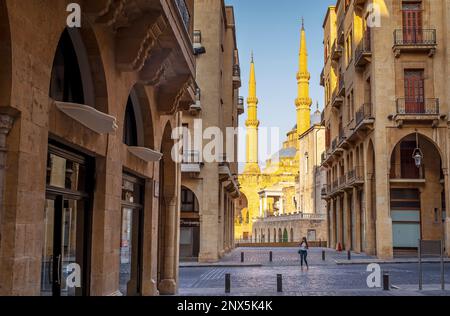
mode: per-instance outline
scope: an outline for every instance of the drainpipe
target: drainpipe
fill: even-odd
[[[18,114],[18,111],[12,108],[8,107],[0,107],[0,243],[1,241],[4,207],[5,171],[6,167],[7,153],[7,147],[6,145],[7,141],[7,137],[13,126],[14,121]]]

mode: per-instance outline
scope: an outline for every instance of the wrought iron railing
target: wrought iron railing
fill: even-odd
[[[404,28],[402,29],[398,29],[394,31],[394,45],[411,46],[437,45],[436,30],[434,29],[412,28]]]
[[[355,116],[356,122],[356,126],[357,126],[363,122],[363,121],[372,117],[372,103],[364,103],[357,111]]]
[[[191,15],[190,14],[187,6],[185,0],[175,0],[175,2],[180,14],[183,21],[183,23],[187,31],[189,32]]]
[[[424,98],[420,97],[418,98],[401,98],[397,99],[397,114],[408,115],[438,115],[440,112],[440,108],[439,99],[435,98]]]
[[[371,45],[371,36],[370,29],[371,28],[367,29],[361,41],[356,48],[355,53],[356,59],[357,61],[361,59],[361,58],[364,54],[368,54],[372,52]]]

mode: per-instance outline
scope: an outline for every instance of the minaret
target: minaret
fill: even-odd
[[[298,92],[298,96],[295,102],[297,111],[297,131],[298,135],[300,135],[307,131],[310,127],[311,123],[310,112],[310,108],[312,104],[312,101],[309,94],[309,90],[310,74],[308,70],[308,56],[307,51],[306,36],[305,32],[303,19],[302,18],[301,41],[300,45],[299,62],[299,70],[297,74]]]
[[[258,155],[258,131],[260,122],[258,120],[257,115],[257,111],[258,99],[256,95],[256,82],[255,67],[253,55],[252,51],[250,73],[249,88],[249,92],[247,101],[248,107],[248,118],[246,122],[247,135],[246,136],[246,164],[244,172],[245,173],[257,174],[262,173],[259,166]]]

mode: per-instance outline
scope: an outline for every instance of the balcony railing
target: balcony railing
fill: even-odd
[[[397,171],[393,165],[391,168],[391,174],[390,176],[391,180],[421,180],[425,179],[425,169],[423,165],[421,168],[417,168],[417,167],[411,157],[411,161],[406,162],[402,162],[400,167]]]
[[[343,175],[339,177],[339,188],[342,188],[347,183],[347,179],[346,175]]]
[[[360,182],[364,181],[364,167],[360,166],[358,166],[348,172],[347,175],[347,183],[350,184],[355,184],[355,182]]]
[[[440,111],[439,99],[435,98],[426,99],[424,98],[399,98],[397,101],[397,115],[439,115]]]
[[[345,12],[343,12],[339,15],[339,19],[337,22],[338,29],[337,30],[338,34],[337,35],[337,39],[338,43],[343,44],[345,39],[345,32],[344,28],[345,16]]]
[[[333,44],[332,48],[332,52],[331,57],[333,60],[338,61],[341,57],[343,53],[343,51],[342,46],[337,43],[337,39]]]
[[[403,29],[398,29],[394,31],[394,45],[399,46],[434,46],[437,44],[436,33],[436,29],[409,28],[405,28]]]
[[[356,113],[355,117],[356,121],[356,126],[360,125],[364,120],[369,119],[372,117],[372,103],[365,103],[360,107]]]
[[[191,17],[187,6],[185,0],[175,0],[176,5],[179,11],[185,27],[188,32],[189,32],[190,25],[190,21]]]
[[[335,151],[337,148],[338,143],[338,139],[336,137],[332,142],[331,149],[332,147],[332,151]]]
[[[343,127],[340,127],[339,130],[339,145],[346,141],[347,138],[346,137],[345,131]]]
[[[363,37],[357,47],[355,51],[355,64],[357,67],[361,67],[365,65],[370,62],[370,58],[372,54],[371,43],[371,36],[370,29],[371,28],[367,29]]]
[[[334,192],[338,189],[339,185],[339,181],[338,180],[334,180],[336,181],[333,181],[331,191]]]
[[[200,152],[198,151],[185,151],[183,155],[183,164],[196,164],[200,163]]]

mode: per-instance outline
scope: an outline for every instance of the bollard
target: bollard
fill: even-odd
[[[244,263],[245,259],[245,257],[244,252],[241,252],[241,263]]]
[[[390,291],[390,275],[388,271],[384,271],[386,272],[383,272],[383,291]]]
[[[271,250],[269,255],[270,259],[271,264],[273,261],[273,253]]]
[[[282,279],[282,275],[280,274],[278,274],[277,277],[277,291],[278,293],[282,293],[283,291]]]
[[[326,259],[326,253],[324,249],[322,252],[322,261],[325,261]]]
[[[231,291],[231,276],[230,274],[226,274],[225,277],[225,293],[229,294]]]
[[[350,262],[351,258],[351,251],[348,251],[347,254],[347,258]]]

